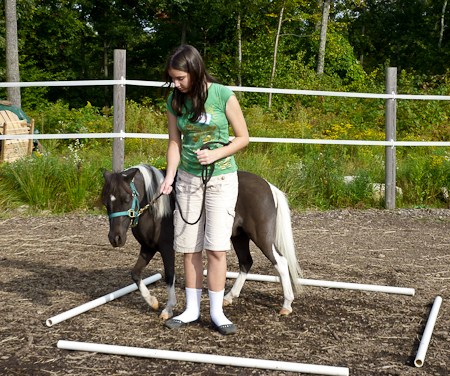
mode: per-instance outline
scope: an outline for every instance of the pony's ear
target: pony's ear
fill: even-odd
[[[107,180],[111,177],[112,173],[106,169],[104,169],[103,172],[103,176],[105,180]]]
[[[129,183],[128,184],[132,181],[138,170],[137,168],[131,168],[131,169],[124,171],[120,174],[123,176],[125,182]]]

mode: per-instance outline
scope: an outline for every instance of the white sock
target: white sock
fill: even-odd
[[[200,305],[202,289],[186,288],[185,287],[186,295],[186,310],[180,315],[173,318],[183,322],[188,323],[194,321],[198,319],[200,315]]]
[[[214,292],[210,290],[208,290],[210,301],[210,313],[212,321],[218,326],[232,324],[231,320],[228,320],[223,312],[223,306],[224,290],[218,292]]]

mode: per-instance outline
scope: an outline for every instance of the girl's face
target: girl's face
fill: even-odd
[[[183,93],[187,93],[190,91],[191,87],[190,73],[170,68],[168,72],[170,76],[171,77],[175,87],[176,88]]]

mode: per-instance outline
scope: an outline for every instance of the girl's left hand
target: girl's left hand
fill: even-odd
[[[203,165],[207,165],[211,164],[216,161],[214,150],[204,149],[203,150],[199,149],[194,152],[196,155],[197,153],[197,158],[200,164]]]

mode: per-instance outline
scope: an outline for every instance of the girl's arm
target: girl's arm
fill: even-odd
[[[168,123],[169,143],[167,151],[167,165],[166,176],[160,188],[160,193],[166,194],[170,194],[172,191],[172,185],[174,181],[180,160],[181,150],[181,134],[177,126],[177,117],[168,111],[167,114],[168,119]]]
[[[212,150],[205,149],[196,151],[197,157],[201,165],[207,165],[223,158],[234,154],[248,145],[249,141],[249,135],[245,119],[238,101],[235,95],[232,95],[229,99],[226,105],[225,113],[228,120],[234,131],[235,137],[229,145]]]

